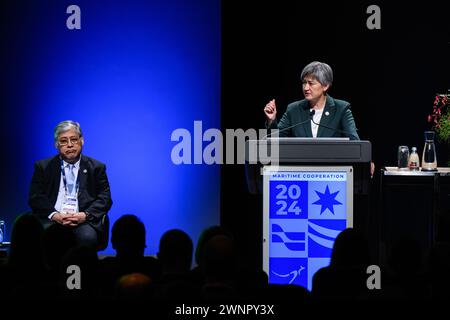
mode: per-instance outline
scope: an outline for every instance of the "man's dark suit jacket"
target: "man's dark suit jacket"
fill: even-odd
[[[103,216],[107,214],[112,204],[109,182],[106,173],[106,168],[104,164],[92,158],[82,155],[78,174],[79,179],[78,203],[80,212],[87,212],[91,215],[86,221],[99,231],[103,231],[101,221]],[[60,185],[61,173],[61,161],[59,156],[45,159],[36,162],[34,166],[34,172],[31,183],[28,202],[34,213],[45,219],[55,210],[54,206],[56,202]]]
[[[334,99],[327,94],[327,99],[319,125],[317,137],[348,137],[352,140],[359,140],[353,116],[350,107],[350,103],[342,100]],[[269,128],[272,129],[279,129],[279,137],[312,137],[311,123],[310,118],[310,106],[308,100],[304,99],[289,104],[286,111],[279,122],[273,121]],[[285,129],[293,125],[291,129]]]

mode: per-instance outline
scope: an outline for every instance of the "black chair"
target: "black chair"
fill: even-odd
[[[98,244],[97,251],[102,251],[106,249],[108,245],[109,241],[109,233],[110,221],[108,216],[107,214],[103,216],[102,220],[103,232],[101,232],[100,231],[98,240],[99,238]]]

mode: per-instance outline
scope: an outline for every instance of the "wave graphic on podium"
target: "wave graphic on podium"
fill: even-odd
[[[306,247],[306,239],[305,232],[285,232],[281,226],[277,224],[272,224],[272,243],[283,243],[289,250],[294,251],[305,251]]]
[[[345,229],[346,225],[346,220],[308,220],[308,249],[309,257],[324,257],[331,256],[331,252],[336,238],[341,231]]]

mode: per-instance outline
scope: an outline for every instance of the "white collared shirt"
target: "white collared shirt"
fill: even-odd
[[[317,136],[319,126],[318,124],[320,124],[321,118],[322,117],[324,108],[323,108],[319,110],[315,110],[313,117],[314,123],[312,120],[311,123],[311,128],[313,137],[316,138]],[[313,110],[312,108],[310,111]],[[315,124],[316,122],[317,124]]]
[[[61,211],[65,195],[66,195],[66,191],[64,185],[63,177],[62,172],[61,172],[59,189],[57,199],[54,207],[56,211],[52,213],[47,218],[51,219],[54,214]],[[80,160],[78,160],[74,165],[73,172],[75,177],[75,181],[77,181],[79,169],[80,167]],[[69,163],[65,161],[63,161],[64,168],[66,177],[68,176],[69,172]],[[76,212],[79,212],[78,202],[77,205]]]

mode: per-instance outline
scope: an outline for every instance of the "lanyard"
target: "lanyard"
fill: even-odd
[[[64,187],[65,189],[66,195],[70,193],[68,191],[67,188],[67,182],[65,172],[64,163],[62,159],[61,162],[61,170],[63,178]],[[79,174],[77,174],[77,176],[75,188],[75,195],[78,194],[79,186]]]

